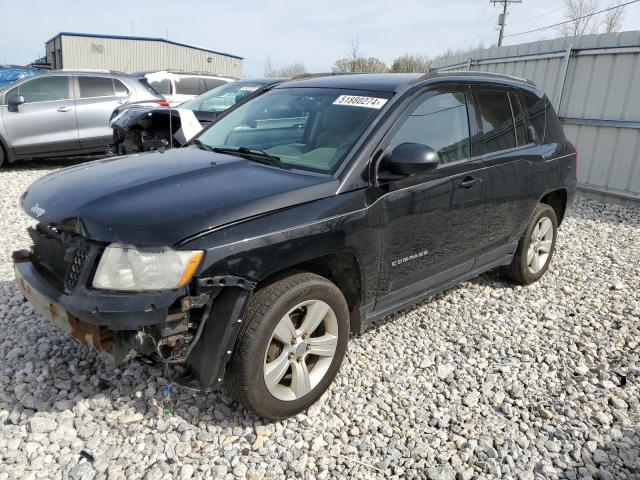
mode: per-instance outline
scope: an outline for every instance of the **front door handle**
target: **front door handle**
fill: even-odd
[[[478,177],[467,176],[459,183],[459,187],[462,188],[468,189],[482,182],[482,179]]]
[[[65,107],[61,107],[57,109],[57,112],[62,112],[62,113],[71,111],[74,108],[67,106]]]

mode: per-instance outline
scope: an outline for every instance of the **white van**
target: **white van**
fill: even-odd
[[[167,99],[171,106],[177,106],[201,94],[226,83],[232,82],[237,80],[236,78],[207,73],[189,72],[185,72],[177,70],[163,70],[165,71],[146,72],[142,73],[147,80],[150,86]]]

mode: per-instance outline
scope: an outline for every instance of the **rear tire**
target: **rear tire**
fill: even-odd
[[[349,314],[346,300],[337,286],[325,278],[311,273],[299,272],[269,283],[252,295],[225,375],[225,384],[233,397],[241,404],[261,417],[273,420],[287,418],[305,410],[322,396],[332,382],[341,365],[347,347],[349,331]]]
[[[502,274],[516,283],[523,285],[527,285],[538,281],[547,270],[555,249],[558,225],[556,214],[553,208],[546,204],[538,204],[526,229],[520,240],[511,264],[501,269]]]
[[[0,168],[4,165],[5,161],[5,155],[3,146],[0,143]]]

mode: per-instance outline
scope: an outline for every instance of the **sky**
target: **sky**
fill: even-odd
[[[481,42],[489,46],[497,41],[497,17],[500,9],[486,0],[261,0],[153,0],[86,0],[82,1],[60,0],[0,0],[0,18],[4,19],[0,34],[0,63],[26,64],[44,55],[44,43],[60,31],[89,33],[162,37],[168,36],[172,40],[244,57],[243,73],[245,77],[263,76],[266,58],[270,58],[274,67],[301,61],[309,72],[329,72],[335,60],[346,55],[352,42],[357,39],[362,55],[377,57],[389,65],[396,57],[407,53],[434,56],[450,48],[457,49],[474,46]],[[562,1],[558,0],[523,0],[523,3],[510,5],[506,34],[512,34],[563,21]],[[627,7],[623,30],[640,30],[640,2]],[[505,45],[524,43],[557,36],[556,29],[505,39]],[[600,0],[601,8],[606,8],[611,0]]]

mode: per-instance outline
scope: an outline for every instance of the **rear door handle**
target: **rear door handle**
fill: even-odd
[[[70,107],[66,106],[67,107],[61,107],[57,109],[57,112],[68,112],[72,110],[74,108]]]
[[[459,183],[459,187],[462,188],[468,189],[482,182],[482,179],[478,177],[467,176]]]

